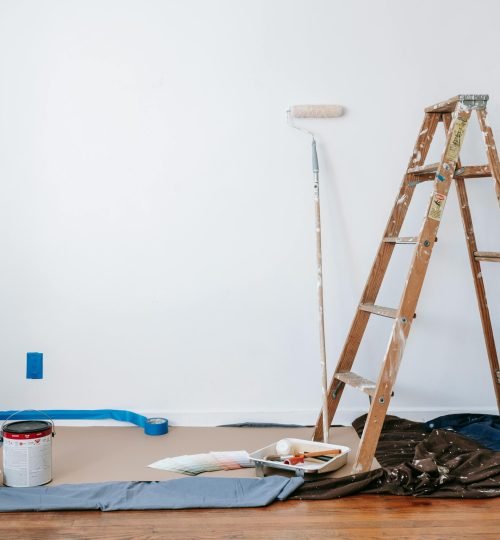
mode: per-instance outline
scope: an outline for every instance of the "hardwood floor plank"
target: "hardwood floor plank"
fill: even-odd
[[[231,539],[244,540],[324,540],[328,538],[337,538],[346,540],[392,538],[401,540],[408,539],[450,540],[468,538],[498,539],[500,535],[500,499],[463,500],[445,499],[419,499],[408,497],[360,495],[341,499],[325,501],[290,501],[274,504],[265,508],[233,509],[194,509],[190,510],[99,512],[95,511],[24,513],[0,514],[0,526],[2,537],[11,540],[141,540],[164,539],[221,540]]]

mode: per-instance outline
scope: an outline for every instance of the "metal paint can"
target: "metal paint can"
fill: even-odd
[[[52,448],[53,426],[52,422],[37,420],[24,420],[6,423],[2,426],[3,436],[3,482],[6,486],[15,487],[32,487],[46,484],[52,480]]]

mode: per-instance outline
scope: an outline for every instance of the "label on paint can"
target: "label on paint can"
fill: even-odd
[[[52,478],[52,426],[47,422],[37,422],[40,431],[30,429],[35,422],[27,422],[19,421],[5,426],[3,436],[3,481],[6,486],[15,487],[33,487],[48,483]]]

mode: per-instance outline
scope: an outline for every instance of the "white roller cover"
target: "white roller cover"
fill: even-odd
[[[341,116],[343,113],[343,107],[340,105],[295,105],[290,108],[292,117],[299,118],[332,118]]]

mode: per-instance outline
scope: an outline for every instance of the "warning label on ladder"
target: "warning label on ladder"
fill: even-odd
[[[450,138],[450,142],[447,150],[445,160],[454,162],[457,161],[463,141],[467,124],[467,120],[461,118],[457,118],[454,125],[452,134]]]
[[[428,217],[435,220],[440,221],[443,213],[446,199],[445,195],[438,193],[434,193],[432,199],[428,215]]]

